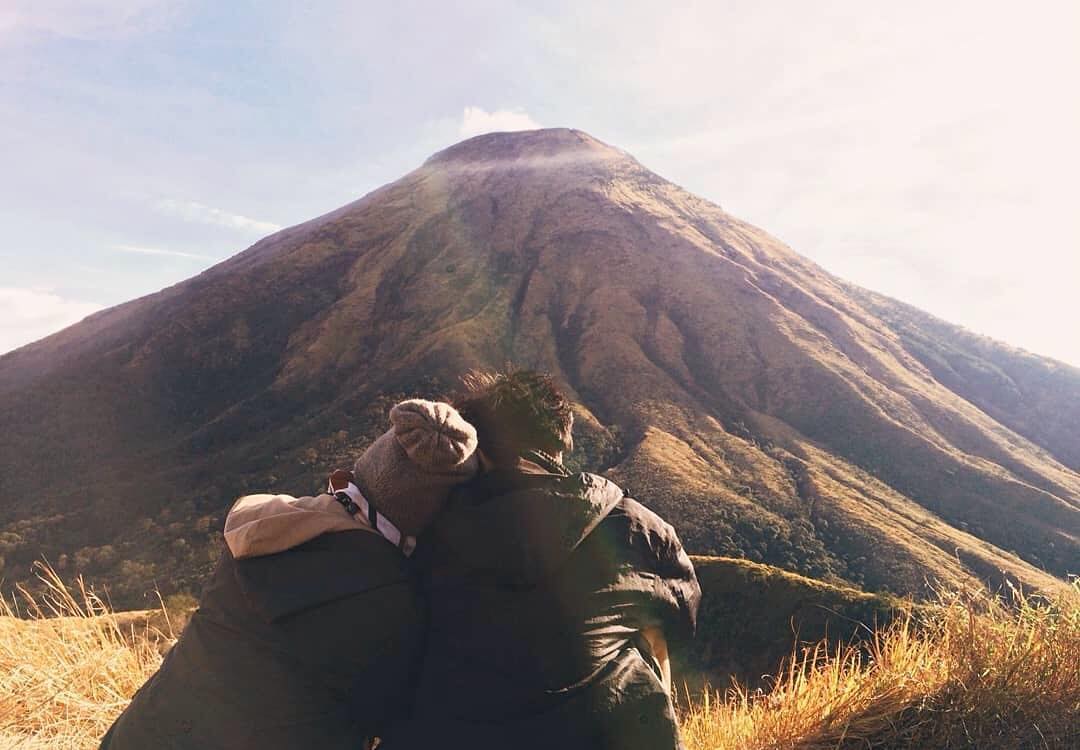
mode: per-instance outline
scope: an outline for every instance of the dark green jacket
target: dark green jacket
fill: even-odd
[[[357,750],[365,737],[376,735],[392,720],[406,714],[422,641],[423,613],[406,560],[392,544],[376,534],[359,530],[323,534],[293,549],[270,556],[236,560],[226,550],[193,618],[157,673],[139,691],[100,745],[107,750],[221,749],[296,750],[303,748]]]
[[[526,748],[662,750],[679,746],[672,702],[661,685],[657,664],[640,634],[646,627],[661,626],[669,642],[692,637],[700,593],[694,570],[672,527],[603,478],[592,474],[561,476],[524,462],[520,471],[489,473],[458,489],[419,548],[431,619],[414,720],[395,729],[386,739],[386,750],[433,748]]]

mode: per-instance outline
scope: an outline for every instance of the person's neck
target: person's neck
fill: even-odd
[[[566,475],[570,473],[563,464],[561,452],[553,454],[539,449],[531,449],[525,451],[511,461],[496,462],[481,451],[477,451],[478,458],[482,474],[498,473],[551,474]]]

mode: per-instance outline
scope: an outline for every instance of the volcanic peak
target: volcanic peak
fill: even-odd
[[[488,133],[471,138],[434,154],[424,162],[424,167],[439,167],[499,164],[513,164],[525,167],[584,161],[633,160],[628,154],[603,142],[580,130],[565,128],[551,128],[526,131]]]

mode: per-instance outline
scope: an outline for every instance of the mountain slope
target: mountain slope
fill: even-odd
[[[886,323],[900,337],[906,349],[930,370],[936,379],[1006,426],[1029,439],[1052,454],[1062,463],[1074,470],[1080,469],[1080,399],[1075,397],[1080,390],[1080,369],[1001,344],[935,318],[913,307],[858,288],[851,288],[852,294]]]
[[[115,578],[128,557],[127,579],[167,574],[176,586],[205,565],[221,511],[244,489],[311,490],[328,469],[345,461],[384,425],[386,402],[395,394],[436,392],[466,368],[514,362],[557,372],[582,404],[577,426],[582,462],[609,473],[675,523],[692,551],[745,556],[823,577],[917,593],[930,576],[950,582],[1004,574],[1039,587],[1080,568],[1080,425],[1069,417],[1080,402],[1077,372],[1040,359],[1012,379],[1021,399],[956,362],[1009,362],[1018,355],[984,340],[977,348],[944,323],[838,280],[762,232],[655,175],[625,154],[577,130],[482,135],[436,154],[419,169],[332,214],[268,237],[237,256],[182,284],[91,317],[79,325],[0,358],[0,512],[15,577],[36,550],[84,554],[69,563]]]

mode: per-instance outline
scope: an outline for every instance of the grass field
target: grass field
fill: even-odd
[[[682,730],[689,750],[880,748],[1012,750],[1080,747],[1080,585],[1046,600],[1028,599],[1016,592],[1012,606],[982,593],[942,595],[940,603],[897,617],[864,644],[829,650],[821,646],[809,648],[788,663],[765,690],[750,692],[738,687],[686,701]]]
[[[761,690],[750,691],[739,687],[683,695],[683,731],[688,750],[821,750],[829,748],[978,748],[982,750],[1077,747],[1080,742],[1080,585],[1046,600],[1014,596],[1012,606],[982,593],[944,595],[939,604],[894,619],[861,645],[840,648],[812,647],[793,660]],[[82,585],[72,595],[51,571],[43,571],[49,594],[5,603],[0,614],[0,748],[92,748],[133,693],[157,667],[179,623],[166,612],[114,613]]]

